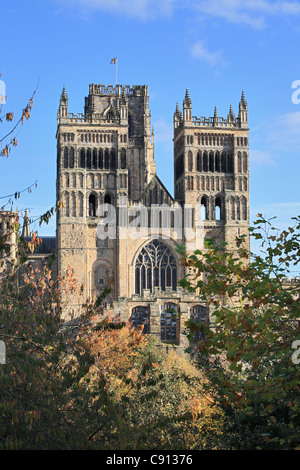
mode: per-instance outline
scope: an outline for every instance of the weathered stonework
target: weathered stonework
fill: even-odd
[[[99,296],[106,285],[112,286],[111,295],[105,300],[106,312],[117,315],[124,320],[130,319],[136,325],[145,324],[145,331],[155,335],[165,345],[171,344],[184,348],[188,344],[184,323],[191,317],[197,321],[209,319],[208,308],[196,297],[177,287],[177,281],[186,275],[185,268],[180,264],[176,250],[176,243],[186,246],[189,252],[203,247],[204,237],[227,242],[228,249],[235,250],[235,237],[246,233],[249,246],[249,160],[248,107],[243,93],[236,119],[231,106],[227,118],[219,118],[216,110],[212,118],[192,117],[192,103],[187,90],[181,112],[177,103],[174,119],[174,199],[168,192],[156,174],[154,155],[154,133],[150,129],[148,86],[108,86],[92,84],[85,102],[84,114],[72,115],[68,110],[68,96],[63,88],[57,118],[57,201],[63,201],[63,208],[57,218],[56,248],[57,270],[63,274],[71,266],[79,283],[84,286],[83,300]],[[115,237],[99,239],[99,229],[102,235],[108,214],[116,216]],[[135,228],[134,236],[126,230],[138,215],[151,226],[158,219],[157,230]],[[163,204],[174,207],[168,223],[162,214],[151,214],[150,207]],[[69,306],[69,312],[79,310],[82,299],[74,297]],[[181,221],[189,230],[178,230],[177,222],[184,206],[188,207]],[[170,237],[164,237],[166,225],[170,226]]]

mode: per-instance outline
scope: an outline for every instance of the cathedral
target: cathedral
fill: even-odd
[[[178,102],[173,116],[174,170],[174,197],[170,194],[156,173],[154,153],[154,132],[151,126],[148,86],[131,86],[91,84],[84,102],[84,113],[70,114],[67,94],[64,86],[60,99],[57,117],[57,173],[56,188],[57,200],[64,204],[57,214],[56,237],[41,237],[43,242],[32,256],[32,261],[42,259],[54,250],[56,259],[55,271],[64,274],[70,267],[83,290],[83,299],[74,295],[68,305],[68,314],[80,311],[83,300],[99,297],[107,286],[111,291],[103,302],[104,312],[132,322],[136,326],[144,325],[144,332],[155,335],[161,344],[183,348],[188,345],[184,322],[191,318],[197,321],[209,321],[209,308],[195,295],[176,285],[187,273],[179,260],[176,245],[184,245],[189,253],[204,247],[204,238],[211,238],[227,244],[227,249],[234,250],[236,236],[245,235],[249,246],[249,151],[248,106],[243,92],[236,117],[231,104],[226,118],[219,117],[216,108],[212,117],[194,117],[191,98],[187,89],[180,109]]]

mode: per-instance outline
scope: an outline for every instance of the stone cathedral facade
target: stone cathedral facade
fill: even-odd
[[[209,310],[198,298],[177,287],[177,282],[186,274],[178,259],[176,243],[186,246],[191,251],[203,247],[204,237],[227,242],[229,249],[233,249],[236,235],[248,234],[249,218],[249,162],[248,107],[243,93],[236,117],[231,106],[227,118],[219,118],[216,107],[212,118],[194,117],[192,109],[192,101],[187,90],[181,110],[177,103],[174,115],[174,166],[170,171],[174,172],[174,198],[167,190],[157,175],[154,154],[154,133],[151,129],[148,86],[108,86],[91,84],[84,105],[84,113],[75,115],[69,112],[68,97],[64,88],[60,98],[57,120],[57,200],[63,202],[63,208],[57,216],[56,248],[57,270],[63,273],[71,266],[80,284],[84,285],[84,298],[98,297],[105,287],[111,286],[111,292],[105,301],[104,310],[136,325],[144,324],[144,331],[155,335],[163,344],[186,345],[184,322],[189,318],[209,321]],[[69,307],[70,311],[80,308],[80,300],[74,297]]]

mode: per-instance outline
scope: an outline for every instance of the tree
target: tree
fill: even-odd
[[[7,347],[7,363],[0,366],[0,449],[100,449],[104,450],[123,449],[195,449],[222,448],[225,439],[222,432],[223,416],[217,404],[209,393],[203,391],[204,378],[185,358],[172,354],[165,356],[158,348],[153,338],[117,318],[106,318],[101,309],[92,302],[87,304],[82,314],[67,322],[61,315],[63,308],[61,293],[66,288],[70,292],[80,289],[70,271],[65,279],[52,280],[50,270],[46,267],[41,270],[29,267],[20,286],[16,282],[16,271],[8,275],[1,281],[0,302],[0,338],[5,340]]]
[[[181,286],[193,291],[199,288],[201,298],[210,305],[211,323],[196,325],[192,322],[188,322],[191,334],[199,328],[205,333],[205,340],[198,344],[199,365],[206,373],[218,395],[218,399],[229,420],[230,444],[233,448],[252,449],[258,448],[269,449],[290,449],[299,448],[299,375],[300,371],[297,353],[293,348],[300,345],[299,312],[299,298],[300,286],[299,279],[293,276],[299,267],[300,256],[300,218],[296,216],[294,226],[280,232],[259,213],[258,217],[250,231],[253,238],[261,241],[261,255],[250,255],[244,247],[244,237],[237,237],[237,248],[235,252],[228,251],[225,244],[217,245],[211,240],[206,240],[206,248],[202,251],[198,250],[190,256],[186,255],[183,246],[179,248],[183,264],[193,269],[193,274],[180,281]]]

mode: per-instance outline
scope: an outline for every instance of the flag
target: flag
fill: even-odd
[[[112,64],[116,64],[117,59],[119,58],[117,57],[112,59],[111,59],[110,63]]]

